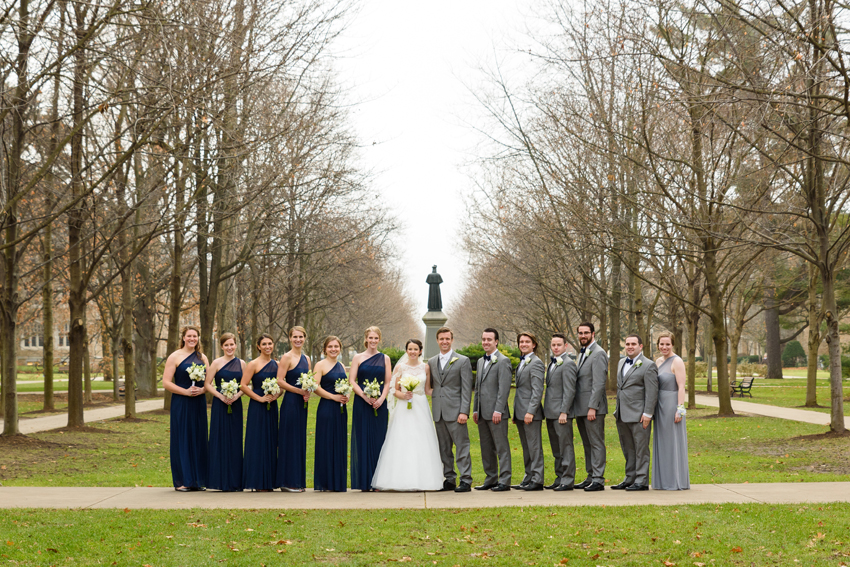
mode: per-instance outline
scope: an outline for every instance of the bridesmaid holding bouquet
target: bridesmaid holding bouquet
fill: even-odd
[[[386,435],[388,424],[388,411],[386,400],[391,380],[391,363],[389,357],[377,350],[381,337],[380,328],[371,325],[364,333],[366,350],[353,357],[349,379],[356,396],[353,408],[351,451],[351,488],[366,491],[372,491],[372,480]],[[370,396],[364,390],[368,383],[378,383],[379,389]]]
[[[250,397],[247,420],[243,468],[243,482],[245,488],[269,492],[275,487],[277,456],[278,398],[280,394],[276,381],[278,365],[271,357],[274,349],[273,339],[266,333],[259,337],[257,344],[261,354],[246,365],[241,384],[241,391]],[[263,382],[270,379],[275,391],[263,387]]]
[[[176,491],[182,492],[204,490],[207,483],[207,417],[203,383],[196,379],[197,368],[208,366],[207,358],[201,351],[199,340],[199,328],[192,326],[183,327],[181,334],[180,348],[167,358],[163,375],[163,387],[173,394],[170,413],[170,457],[173,482]]]
[[[243,458],[242,446],[243,412],[241,397],[243,394],[239,386],[246,364],[235,356],[236,348],[235,335],[231,333],[223,333],[219,340],[224,356],[216,359],[208,367],[205,388],[213,397],[210,422],[208,482],[207,487],[224,491],[242,491]]]
[[[329,336],[324,340],[323,351],[325,358],[317,363],[314,370],[316,381],[320,384],[315,393],[321,397],[316,414],[315,458],[314,463],[314,491],[328,491],[345,492],[347,483],[347,429],[348,417],[347,408],[348,396],[337,392],[336,383],[341,380],[350,388],[344,366],[337,360],[341,350],[341,342],[337,336]]]
[[[279,362],[277,376],[278,384],[285,391],[281,405],[281,415],[278,436],[278,460],[276,486],[287,492],[303,492],[306,487],[306,442],[309,392],[296,385],[302,374],[310,372],[310,359],[301,352],[307,337],[304,327],[296,326],[289,330],[291,350],[284,354]]]

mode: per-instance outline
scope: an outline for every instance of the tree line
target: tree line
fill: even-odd
[[[769,351],[780,347],[778,318],[795,310],[807,319],[798,328],[808,328],[808,404],[814,405],[818,347],[826,340],[829,353],[831,430],[844,432],[844,421],[839,321],[848,304],[842,294],[850,236],[848,206],[850,175],[850,79],[846,6],[827,0],[784,3],[773,0],[614,0],[580,3],[550,0],[543,7],[525,46],[486,69],[488,86],[475,91],[485,115],[478,128],[487,141],[477,165],[464,242],[473,264],[471,284],[454,316],[469,322],[483,317],[508,329],[526,328],[543,336],[556,331],[573,333],[581,320],[599,321],[598,339],[615,361],[620,355],[620,339],[629,331],[647,338],[649,329],[663,327],[673,332],[688,364],[690,405],[694,404],[697,331],[704,325],[718,360],[717,377],[721,415],[731,415],[730,374],[734,377],[738,344],[745,326],[761,312],[767,321]],[[610,365],[609,388],[616,386],[616,365]]]
[[[83,426],[83,404],[90,399],[90,342],[100,339],[108,372],[117,378],[119,357],[123,358],[126,416],[135,415],[135,386],[143,396],[156,395],[158,337],[166,336],[167,352],[176,351],[182,316],[197,316],[204,350],[212,353],[215,332],[235,331],[244,357],[250,357],[253,338],[266,331],[280,338],[294,324],[304,325],[315,348],[327,333],[337,334],[348,345],[356,345],[366,319],[406,335],[414,324],[398,272],[387,264],[396,221],[368,191],[371,174],[357,165],[358,142],[348,123],[346,93],[334,80],[332,43],[345,27],[353,7],[347,0],[193,0],[84,2],[69,0],[9,0],[0,11],[0,117],[3,184],[0,194],[0,365],[5,435],[17,434],[17,353],[22,322],[41,319],[44,338],[45,409],[53,409],[54,324],[57,305],[68,312],[68,426]]]

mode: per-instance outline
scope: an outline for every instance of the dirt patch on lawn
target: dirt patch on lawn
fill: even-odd
[[[706,415],[698,417],[689,418],[689,420],[714,419],[719,419],[742,418],[747,418],[752,416],[748,414],[742,414],[738,413],[731,415],[719,415],[714,413],[712,414]]]
[[[825,433],[794,437],[792,440],[815,442],[828,439],[839,439],[850,438],[850,431],[845,431],[841,433],[831,431]]]
[[[62,445],[53,442],[41,440],[36,438],[21,434],[10,436],[0,436],[0,448],[21,448],[26,449],[53,448],[62,447]]]
[[[84,425],[85,426],[67,427],[59,428],[51,430],[47,433],[57,433],[61,434],[68,433],[80,433],[113,434],[118,432],[107,429],[88,426]]]
[[[92,403],[85,403],[83,407],[89,409],[110,406],[121,402],[115,402],[111,393],[92,393]],[[59,412],[63,413],[67,411],[66,407],[55,410],[46,410],[40,409],[21,413],[20,416],[35,416]],[[27,402],[44,404],[44,394],[31,394],[27,393],[25,397],[19,398]],[[67,404],[67,393],[58,393],[53,395],[55,404]]]

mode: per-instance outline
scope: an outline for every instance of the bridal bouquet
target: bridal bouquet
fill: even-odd
[[[221,383],[221,392],[224,397],[229,400],[233,400],[239,390],[239,385],[235,379],[230,381]],[[228,404],[228,409],[227,413],[230,414],[232,413],[232,406]]]
[[[296,381],[296,385],[300,386],[300,388],[309,392],[309,393],[313,393],[318,386],[314,378],[314,374],[311,370],[309,372],[301,374],[299,379]],[[304,405],[305,409],[308,405],[308,402],[305,400]]]
[[[368,397],[376,399],[380,397],[381,393],[381,387],[383,384],[383,382],[378,382],[376,378],[372,380],[364,382],[363,389],[364,394]],[[374,410],[374,414],[377,418],[377,409],[373,408]]]
[[[353,389],[350,384],[347,378],[339,378],[335,383],[335,391],[345,397],[349,397],[353,394]],[[340,406],[340,412],[343,413],[343,408],[345,404],[341,403]]]
[[[406,376],[402,376],[399,381],[400,386],[411,393],[420,383],[420,379],[413,376],[408,375]],[[412,401],[408,399],[407,406],[408,409],[412,409]]]
[[[280,388],[277,382],[277,378],[272,377],[265,379],[262,383],[262,388],[265,395],[278,395],[280,392]],[[270,410],[270,402],[267,402],[267,410]]]
[[[206,378],[206,367],[202,364],[193,363],[188,369],[187,371],[191,381],[193,382],[204,382]]]

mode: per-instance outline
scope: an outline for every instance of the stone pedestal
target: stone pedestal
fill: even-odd
[[[437,342],[436,334],[438,329],[444,326],[447,321],[447,316],[441,311],[428,311],[422,319],[426,326],[426,331],[424,345],[424,360],[439,354],[439,346]]]

